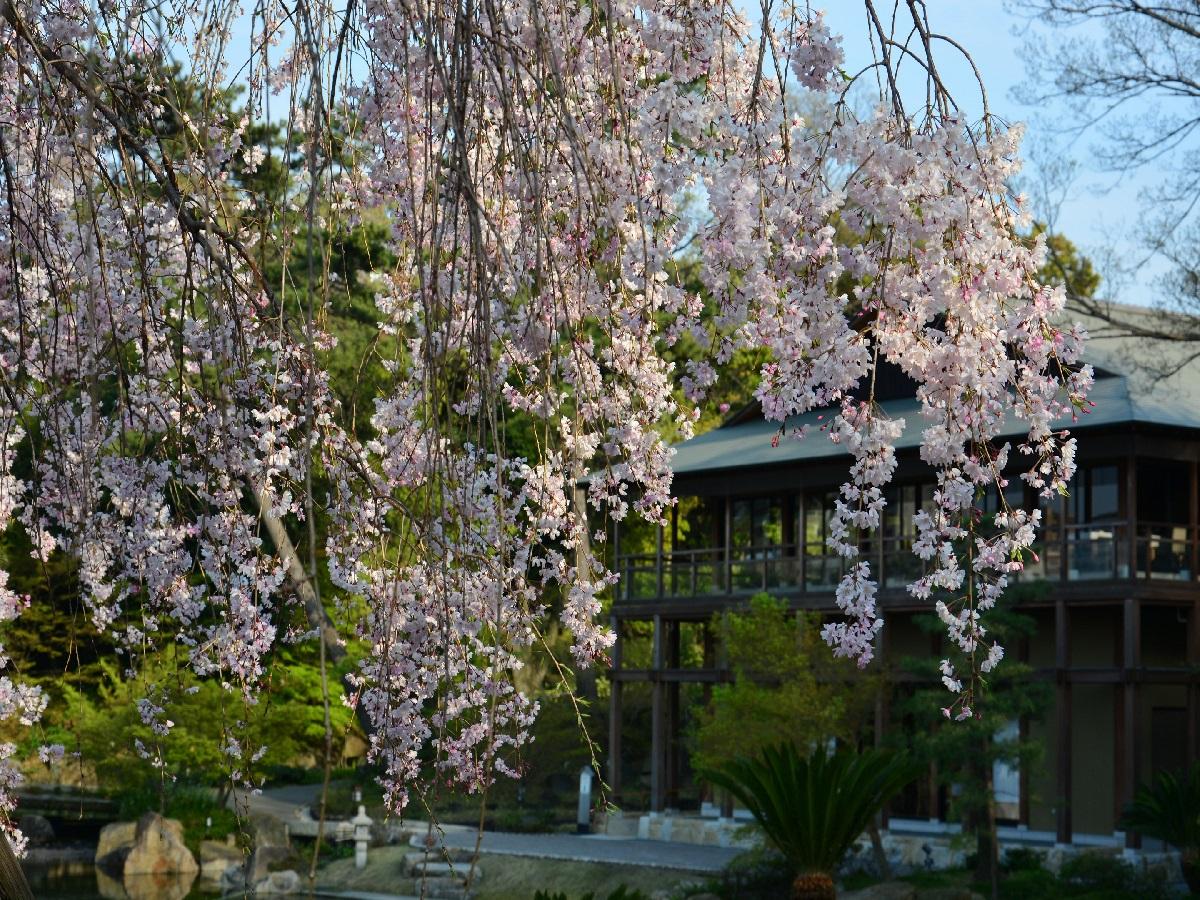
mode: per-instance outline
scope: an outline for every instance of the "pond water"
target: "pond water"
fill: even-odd
[[[33,893],[40,900],[134,900],[206,900],[220,896],[218,892],[206,890],[192,877],[168,876],[141,876],[124,882],[96,869],[91,863],[78,861],[40,865],[27,865],[23,867]]]
[[[28,865],[23,867],[34,895],[39,900],[213,900],[222,895],[210,885],[199,881],[193,877],[167,876],[140,876],[122,880],[108,875],[86,862],[65,862],[48,865]],[[225,895],[228,900],[232,900],[237,895]],[[291,895],[298,898],[304,895]]]

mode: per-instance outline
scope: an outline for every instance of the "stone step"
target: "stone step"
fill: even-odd
[[[464,882],[472,870],[469,863],[452,863],[430,860],[420,860],[409,866],[407,871],[415,878],[453,878]],[[483,875],[477,865],[473,871],[473,881],[479,881]]]
[[[414,836],[409,842],[409,846],[413,847],[416,852],[405,854],[406,865],[412,865],[415,861],[424,860],[443,862],[448,861],[456,863],[469,863],[474,854],[471,849],[447,848],[439,844],[431,848],[426,848],[423,836]]]

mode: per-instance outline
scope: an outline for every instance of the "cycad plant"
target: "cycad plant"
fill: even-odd
[[[781,851],[795,875],[792,893],[793,900],[833,900],[836,896],[833,874],[844,856],[883,805],[919,775],[920,767],[906,756],[875,750],[860,752],[842,750],[831,753],[822,747],[806,755],[791,743],[765,749],[759,757],[735,759],[702,774],[710,783],[727,790],[751,812],[769,840]]]
[[[1181,866],[1186,883],[1193,894],[1200,894],[1200,761],[1189,769],[1178,772],[1160,772],[1150,785],[1141,786],[1122,817],[1122,828],[1164,841],[1181,851]]]

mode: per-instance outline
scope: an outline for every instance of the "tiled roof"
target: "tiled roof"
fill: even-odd
[[[1096,407],[1073,423],[1069,419],[1056,423],[1056,427],[1069,428],[1083,440],[1088,429],[1128,422],[1200,429],[1200,359],[1191,358],[1200,349],[1192,344],[1115,334],[1100,321],[1077,315],[1092,335],[1084,356],[1099,372],[1090,396]],[[846,451],[817,430],[821,423],[816,412],[788,420],[786,433],[773,448],[772,439],[780,425],[757,417],[728,424],[677,445],[673,468],[678,475],[842,456]],[[919,406],[915,398],[886,401],[879,405],[889,416],[906,419],[906,428],[897,443],[898,448],[919,446],[923,422]],[[1116,307],[1125,318],[1145,320],[1148,329],[1162,322],[1157,313],[1132,307]],[[797,440],[790,436],[792,429],[804,424],[814,426],[806,438]],[[1010,434],[1021,435],[1023,424],[1013,416]]]

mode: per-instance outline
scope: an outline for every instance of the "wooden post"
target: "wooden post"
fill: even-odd
[[[1122,755],[1122,806],[1132,801],[1137,786],[1139,773],[1138,734],[1138,691],[1137,678],[1140,667],[1140,604],[1138,599],[1130,597],[1124,600],[1122,677],[1123,715],[1122,735],[1124,744]],[[1130,832],[1126,832],[1126,848],[1136,848],[1140,846],[1140,835]]]
[[[725,593],[732,593],[732,554],[733,550],[732,529],[732,511],[733,501],[731,497],[726,497],[724,513],[724,548],[725,570]]]
[[[660,615],[654,615],[653,622],[651,688],[652,695],[650,804],[652,812],[662,812],[665,804],[664,764],[665,760],[664,719],[666,708],[664,700],[661,673],[663,666],[663,623]]]
[[[1198,485],[1198,468],[1197,463],[1194,459],[1189,466],[1189,480],[1190,486],[1189,509],[1188,546],[1187,550],[1190,580],[1195,580],[1197,576],[1197,542],[1199,522],[1197,518],[1200,504],[1200,485]]]
[[[1193,600],[1191,608],[1188,612],[1187,659],[1189,678],[1187,685],[1187,760],[1190,768],[1200,756],[1200,724],[1197,720],[1200,715],[1200,687],[1195,680],[1200,664],[1200,596]]]
[[[1135,455],[1130,455],[1126,461],[1126,487],[1125,491],[1128,514],[1126,518],[1128,525],[1128,552],[1130,577],[1134,579],[1139,578],[1137,553],[1138,551],[1138,532],[1139,526],[1137,514],[1137,481],[1136,477],[1137,459]],[[1149,564],[1149,553],[1147,552],[1147,567]]]
[[[1065,599],[1061,596],[1056,599],[1055,611],[1057,731],[1056,842],[1062,844],[1070,844],[1072,840],[1072,741],[1072,704],[1070,674],[1070,615]]]
[[[629,598],[628,581],[625,572],[620,550],[620,523],[614,520],[612,524],[612,546],[614,570],[619,578],[614,591],[616,599]]]
[[[876,694],[874,714],[874,742],[877,749],[882,747],[890,711],[889,705],[890,693],[887,684],[888,674],[890,667],[889,651],[890,647],[890,628],[886,621],[877,638],[877,654],[883,668],[883,680]],[[890,803],[884,805],[879,814],[877,826],[881,829],[887,829]]]
[[[664,545],[663,527],[660,523],[657,528],[656,547],[656,595],[659,600],[663,599],[664,593]]]
[[[623,683],[618,676],[621,668],[622,656],[621,622],[615,615],[612,620],[612,626],[615,638],[612,654],[612,660],[610,692],[608,768],[609,789],[611,793],[611,801],[616,805],[620,805],[621,792],[622,717]]]
[[[680,714],[680,683],[674,679],[664,685],[666,704],[664,801],[666,806],[678,810],[679,806],[679,780],[681,765],[680,752],[682,748],[679,738]],[[680,641],[681,623],[677,621],[666,622],[667,647],[666,652],[666,670],[678,670],[680,666]]]

